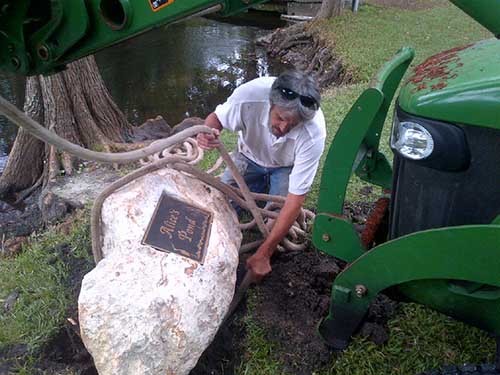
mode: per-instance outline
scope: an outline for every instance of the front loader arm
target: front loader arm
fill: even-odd
[[[485,311],[485,306],[477,307],[482,303],[490,305],[495,304],[496,308],[488,311],[497,311],[500,306],[500,293],[496,290],[491,290],[491,286],[500,288],[500,280],[497,273],[500,268],[500,258],[498,254],[500,247],[500,224],[489,224],[440,228],[414,233],[385,243],[364,254],[351,264],[336,278],[332,287],[332,299],[328,317],[320,324],[320,333],[327,343],[336,348],[344,349],[365,315],[370,304],[379,293],[387,288],[402,285],[410,282],[432,280],[443,280],[443,293],[447,298],[436,298],[431,307],[461,319],[486,330],[500,334],[500,322],[496,313],[486,318],[481,312]],[[475,285],[489,285],[487,292],[459,290],[456,284],[449,283],[450,280],[466,281]]]
[[[340,126],[338,131],[329,149],[322,173],[318,203],[318,210],[313,229],[313,242],[316,247],[329,254],[349,262],[355,259],[365,251],[357,234],[350,223],[341,217],[347,186],[354,170],[363,179],[386,188],[390,187],[392,175],[391,167],[385,158],[378,150],[381,133],[388,111],[397,88],[414,56],[414,50],[408,47],[400,50],[393,59],[386,63],[372,81],[369,88],[365,90],[352,107]]]
[[[249,6],[266,0],[0,0],[0,71],[10,71],[17,74],[28,75],[53,73],[64,68],[65,64],[132,37],[151,29],[193,16],[217,12],[221,15],[230,15],[246,10]]]

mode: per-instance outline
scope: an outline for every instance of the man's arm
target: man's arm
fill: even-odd
[[[216,114],[213,112],[206,117],[204,125],[214,129],[214,131],[212,134],[202,133],[197,134],[197,143],[202,149],[209,150],[213,149],[219,146],[220,142],[219,137],[223,127]]]
[[[292,226],[299,214],[307,194],[299,195],[288,193],[285,203],[281,210],[267,239],[261,244],[256,253],[247,260],[247,266],[253,273],[258,280],[262,278],[271,271],[270,259],[279,244],[287,234],[291,226]]]

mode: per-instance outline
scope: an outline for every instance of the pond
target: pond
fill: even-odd
[[[196,18],[157,29],[102,51],[95,56],[103,78],[115,101],[133,125],[140,125],[148,119],[160,115],[172,126],[191,116],[205,117],[239,85],[256,77],[277,74],[284,69],[283,65],[269,58],[264,50],[255,44],[255,39],[268,33],[271,29],[282,25],[278,16],[261,12],[249,12],[245,16],[223,20]],[[0,94],[21,108],[24,98],[24,78],[0,73]],[[0,116],[0,174],[3,169],[18,128]]]

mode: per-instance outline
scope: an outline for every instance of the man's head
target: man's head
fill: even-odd
[[[272,133],[278,137],[283,136],[296,126],[313,118],[319,107],[321,99],[317,83],[312,76],[296,71],[288,71],[281,74],[273,83],[270,94],[271,109],[270,118],[270,125]]]

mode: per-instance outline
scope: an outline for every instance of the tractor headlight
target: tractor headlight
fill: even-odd
[[[421,166],[444,171],[462,171],[468,168],[471,160],[470,151],[467,142],[465,131],[458,125],[416,116],[406,113],[397,107],[395,111],[390,144],[393,151],[403,158]]]
[[[426,158],[431,155],[434,149],[434,141],[430,132],[420,124],[409,121],[399,121],[396,115],[395,117],[391,138],[391,148],[392,148],[403,156],[413,160],[421,160]]]

